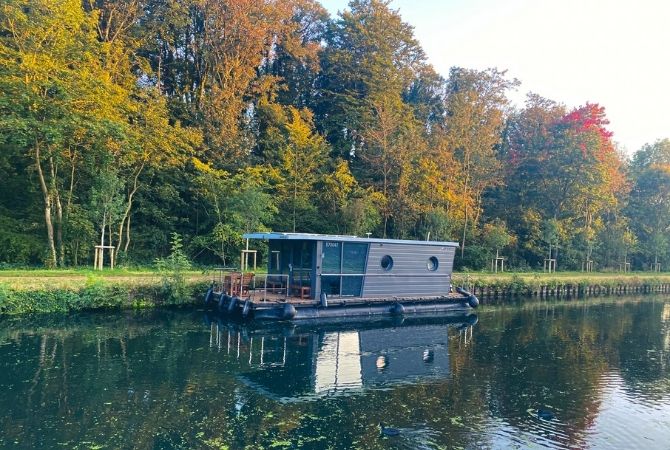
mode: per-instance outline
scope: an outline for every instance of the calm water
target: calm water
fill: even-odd
[[[0,321],[0,447],[5,448],[539,448],[670,448],[670,299],[562,303],[552,302],[482,309],[476,318],[360,323],[263,328],[244,327],[210,319],[202,312],[154,312],[12,320]],[[381,436],[378,425],[381,421],[400,430],[399,437]]]

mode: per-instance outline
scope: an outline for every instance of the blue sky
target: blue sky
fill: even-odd
[[[522,81],[521,88],[512,97],[517,104],[523,104],[526,92],[531,91],[573,107],[590,101],[605,105],[615,140],[630,154],[646,143],[670,136],[670,0],[392,0],[391,7],[399,10],[404,20],[415,27],[415,33],[437,71],[446,76],[450,67],[457,66],[480,69],[491,67],[508,70],[509,75]],[[320,0],[333,14],[346,8],[348,0]]]

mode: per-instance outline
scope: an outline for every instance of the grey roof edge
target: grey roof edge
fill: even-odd
[[[363,243],[401,244],[459,247],[459,243],[448,241],[429,241],[409,240],[387,239],[362,237],[347,235],[338,235],[316,234],[307,233],[275,232],[258,232],[254,233],[245,233],[242,238],[249,239],[278,240],[299,240],[322,241],[356,242]]]

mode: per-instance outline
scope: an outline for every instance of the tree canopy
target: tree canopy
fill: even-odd
[[[597,267],[614,267],[628,259],[639,269],[670,262],[670,145],[667,139],[646,145],[629,159],[618,149],[603,106],[593,103],[573,107],[530,93],[524,106],[514,107],[508,95],[521,85],[503,70],[454,67],[443,77],[431,66],[412,28],[386,0],[354,0],[334,18],[315,0],[188,0],[177,2],[158,0],[6,0],[0,8],[0,264],[63,266],[91,264],[94,245],[112,245],[122,262],[144,264],[168,253],[174,232],[183,237],[183,251],[200,264],[235,264],[242,244],[241,233],[254,230],[298,231],[460,241],[459,267],[489,268],[492,253],[504,253],[513,268],[539,268],[547,256],[559,259],[559,267],[577,269],[595,260]]]

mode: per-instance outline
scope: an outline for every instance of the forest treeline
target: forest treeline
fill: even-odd
[[[521,84],[500,69],[477,70],[455,67],[443,77],[431,66],[410,25],[384,0],[352,0],[346,10],[333,17],[315,0],[4,0],[0,8],[0,264],[68,266],[91,264],[94,244],[113,245],[122,262],[144,264],[169,251],[171,233],[180,233],[190,257],[201,264],[235,265],[244,232],[262,230],[352,234],[382,237],[460,241],[457,265],[474,269],[487,267],[497,251],[515,268],[539,268],[551,252],[560,269],[580,269],[593,260],[596,268],[616,268],[628,260],[637,269],[649,269],[652,263],[670,264],[667,231],[670,224],[670,140],[647,144],[630,158],[617,149],[603,106],[594,103],[572,108],[535,94],[528,95],[525,105],[514,107],[508,95]]]

